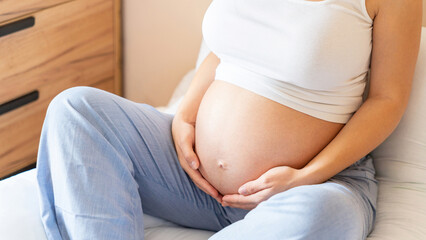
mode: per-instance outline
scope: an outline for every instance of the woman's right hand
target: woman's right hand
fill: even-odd
[[[195,122],[185,121],[180,115],[176,114],[174,117],[172,124],[172,134],[174,142],[175,147],[179,161],[182,167],[196,185],[202,190],[206,193],[213,197],[220,203],[222,203],[222,195],[203,177],[198,169],[200,162],[197,155],[194,151],[195,141]]]

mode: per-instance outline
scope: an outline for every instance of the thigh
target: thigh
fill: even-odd
[[[164,113],[147,104],[137,103],[102,90],[89,87],[75,87],[66,90],[56,96],[49,106],[42,134],[38,162],[38,179],[45,215],[49,215],[52,224],[57,222],[55,217],[62,208],[64,216],[58,217],[82,224],[76,226],[83,227],[95,218],[110,222],[109,229],[122,225],[126,229],[133,225],[142,230],[142,212],[168,220],[184,226],[217,231],[230,223],[222,217],[220,203],[197,187],[181,167],[175,150],[171,132],[173,115]],[[102,228],[108,226],[97,220]],[[129,235],[134,231],[129,229]]]
[[[144,213],[174,222],[183,226],[216,231],[228,224],[220,214],[220,204],[212,197],[197,187],[183,169],[179,163],[172,136],[171,128],[174,115],[161,112],[152,106],[147,104],[134,102],[98,89],[89,88],[87,93],[81,97],[94,111],[106,121],[109,129],[114,132],[114,137],[110,137],[112,142],[115,137],[120,143],[112,144],[124,150],[127,158],[131,160],[134,179],[137,183],[142,209]]]
[[[161,112],[149,105],[145,104],[137,104],[131,103],[137,107],[132,110],[128,110],[127,116],[135,120],[133,123],[143,141],[137,144],[132,141],[134,147],[129,151],[134,154],[135,172],[135,179],[139,186],[139,191],[142,204],[143,212],[150,215],[162,218],[187,227],[209,230],[214,231],[218,231],[234,222],[243,218],[249,211],[247,210],[235,208],[225,208],[212,197],[197,187],[188,174],[184,171],[179,162],[173,140],[171,130],[172,123],[174,115]],[[131,116],[134,112],[135,116]]]
[[[375,178],[375,169],[372,156],[368,154],[352,165],[330,179],[328,182],[338,183],[344,186],[352,192],[357,201],[361,204],[362,210],[363,215],[365,220],[364,231],[364,235],[366,236],[373,230],[374,224],[376,217],[377,199],[378,191],[378,182]]]
[[[375,211],[375,197],[377,193],[377,185],[375,179],[368,174],[362,173],[366,171],[371,172],[371,159],[364,158],[323,184],[300,186],[275,195],[261,203],[241,220],[226,227],[212,236],[210,240],[221,239],[312,239],[318,240],[323,239],[337,239],[352,240],[365,239],[371,229]]]
[[[135,153],[135,179],[139,185],[138,189],[142,204],[143,212],[150,215],[162,218],[187,227],[217,231],[230,224],[230,222],[224,213],[223,208],[215,199],[197,187],[188,174],[184,171],[179,162],[171,133],[171,128],[173,115],[163,113],[148,105],[143,105],[141,109],[144,120],[137,123],[140,134],[144,141],[138,147]],[[237,212],[247,212],[244,210],[240,209],[236,209]]]

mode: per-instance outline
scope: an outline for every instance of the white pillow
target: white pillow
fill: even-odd
[[[406,111],[397,127],[391,135],[379,146],[372,152],[377,173],[377,179],[398,182],[419,183],[426,184],[426,27],[422,27],[422,36],[420,50],[413,80],[412,91]]]

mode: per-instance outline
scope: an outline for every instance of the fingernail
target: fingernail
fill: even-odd
[[[196,169],[196,164],[193,160],[190,165],[192,169],[196,170],[197,168]]]

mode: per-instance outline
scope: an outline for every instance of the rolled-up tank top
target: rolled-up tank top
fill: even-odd
[[[213,0],[204,15],[202,26],[203,39],[208,48],[220,58],[220,62],[216,69],[215,79],[231,83],[311,116],[331,122],[346,123],[362,104],[370,62],[372,46],[372,31],[373,21],[366,11],[365,0],[327,0],[319,1],[297,0]]]

